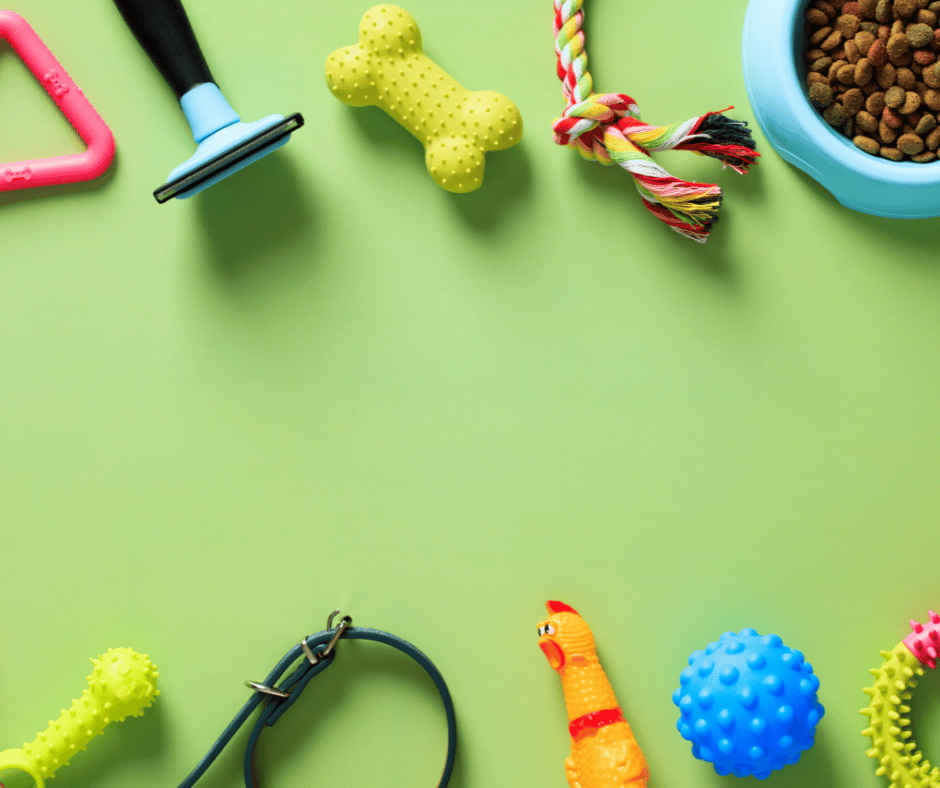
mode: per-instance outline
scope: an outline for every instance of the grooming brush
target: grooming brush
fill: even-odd
[[[289,116],[271,115],[251,123],[243,122],[226,100],[212,77],[180,0],[113,0],[129,27],[176,95],[192,130],[197,146],[196,153],[169,174],[166,184],[154,191],[158,204],[173,198],[188,198],[268,154],[287,142],[292,132],[304,124],[299,112]]]

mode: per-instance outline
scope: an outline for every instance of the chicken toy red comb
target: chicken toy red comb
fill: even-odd
[[[575,609],[559,601],[546,601],[546,607],[549,613],[552,614],[563,612],[568,612],[579,615]]]
[[[557,71],[568,104],[563,116],[554,121],[555,142],[575,149],[585,158],[606,165],[618,164],[631,174],[647,209],[682,235],[703,243],[707,240],[713,223],[717,220],[722,194],[719,186],[679,180],[653,161],[648,153],[671,149],[686,150],[718,159],[743,174],[759,155],[754,149],[754,142],[746,122],[730,119],[717,111],[663,128],[641,122],[638,105],[626,94],[594,93],[592,77],[588,71],[582,8],[583,0],[554,0]]]

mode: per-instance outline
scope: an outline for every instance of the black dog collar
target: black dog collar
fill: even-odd
[[[335,628],[331,625],[338,610],[328,618],[327,629],[306,638],[283,657],[263,682],[246,682],[256,691],[224,731],[207,754],[178,788],[192,788],[258,706],[267,700],[249,736],[244,759],[244,775],[246,788],[258,788],[253,766],[255,749],[262,730],[273,725],[296,700],[311,679],[331,665],[335,657],[335,647],[340,639],[368,640],[386,644],[410,656],[430,675],[438,690],[444,706],[448,730],[448,745],[445,766],[437,788],[446,788],[454,766],[456,750],[456,725],[455,712],[449,691],[441,674],[427,656],[412,644],[387,632],[374,629],[351,627],[352,617],[344,616]],[[280,684],[276,683],[290,666],[302,657],[302,662]]]

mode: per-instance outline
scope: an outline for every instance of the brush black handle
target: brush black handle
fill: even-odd
[[[180,0],[113,0],[129,27],[179,99],[196,85],[214,81]]]

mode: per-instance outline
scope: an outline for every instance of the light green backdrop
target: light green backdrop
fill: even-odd
[[[301,110],[308,123],[283,150],[191,201],[157,207],[150,193],[193,148],[179,108],[109,2],[18,1],[18,5],[116,134],[118,159],[102,183],[0,196],[0,519],[5,557],[0,625],[0,748],[21,745],[82,690],[90,656],[120,644],[148,652],[160,666],[163,695],[145,717],[117,726],[56,778],[58,788],[176,787],[248,695],[242,681],[260,678],[301,636],[320,629],[332,607],[414,641],[440,665],[456,700],[461,739],[455,787],[563,786],[567,731],[559,684],[535,644],[544,599],[559,598],[580,609],[595,631],[603,660],[661,787],[737,786],[694,759],[677,731],[671,695],[688,654],[731,628],[777,632],[815,664],[826,712],[814,750],[765,785],[879,787],[859,733],[867,670],[906,633],[906,620],[940,604],[938,473],[940,469],[940,221],[886,221],[851,213],[776,155],[758,132],[761,163],[746,177],[688,153],[659,158],[675,175],[721,184],[726,198],[712,240],[702,248],[649,217],[625,172],[604,169],[552,144],[550,122],[565,107],[555,70],[551,2],[411,0],[429,54],[467,87],[500,90],[517,102],[526,124],[522,145],[490,157],[484,187],[473,195],[448,195],[426,175],[420,145],[377,109],[352,110],[329,97],[321,71],[327,53],[353,40],[366,5],[190,0],[189,13],[222,89],[246,119]],[[444,755],[443,719],[429,683],[382,648],[343,642],[336,662],[264,743],[264,786],[433,786]],[[746,0],[649,4],[589,0],[589,61],[599,90],[631,93],[649,120],[668,123],[735,104],[732,116],[752,120],[740,73],[739,42]],[[0,162],[80,149],[43,92],[5,46],[0,57]],[[917,732],[932,759],[939,759],[940,677],[931,677],[917,695]],[[240,753],[231,750],[205,779],[204,788],[240,786]]]

